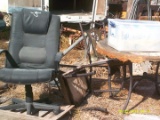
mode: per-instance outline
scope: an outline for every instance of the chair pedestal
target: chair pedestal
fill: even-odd
[[[13,98],[12,101],[13,104],[6,106],[4,106],[0,107],[0,109],[5,110],[10,110],[19,111],[26,110],[27,112],[27,114],[34,114],[35,111],[41,110],[52,111],[56,114],[58,114],[60,111],[60,106],[52,105],[41,103],[33,102],[33,94],[31,85],[25,85],[26,97],[26,101],[20,100],[22,99]]]

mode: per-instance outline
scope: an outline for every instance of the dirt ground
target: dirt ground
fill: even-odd
[[[126,114],[122,114],[122,108],[125,102],[127,96],[128,90],[128,82],[126,82],[125,87],[117,96],[113,98],[109,98],[109,94],[107,93],[92,93],[87,96],[84,100],[81,105],[74,108],[71,114],[69,114],[66,118],[66,119],[75,120],[121,120],[127,115],[132,113],[139,114],[160,115],[160,97],[157,93],[155,89],[155,85],[154,82],[147,79],[143,79],[133,91],[131,99],[127,108],[127,110],[131,110],[129,111],[125,111]],[[62,59],[61,64],[80,65],[85,64],[86,60],[84,54],[84,50],[73,50],[70,52]],[[63,100],[61,96],[55,97],[57,90],[53,91],[49,94],[49,89],[46,84],[34,84],[33,88],[35,99],[42,98],[50,97],[54,97],[55,102],[56,101]],[[1,90],[0,101],[1,102],[3,102],[3,97],[5,100],[13,97],[22,98],[24,98],[24,90],[23,86],[19,85],[16,87],[11,86],[10,89],[5,90]],[[107,77],[107,69],[105,68],[94,68],[95,72],[96,70],[96,75],[93,76],[93,88],[96,89],[107,89],[107,82],[101,82],[100,83],[100,79],[106,79]],[[8,44],[8,37],[5,37],[9,34],[1,31],[0,44],[0,48],[2,49],[7,48]],[[0,58],[0,67],[4,67],[4,56],[3,54]],[[116,82],[112,82],[113,86],[116,87],[120,84]],[[99,79],[99,81],[95,80],[96,78]],[[62,51],[65,48],[63,47]],[[1,85],[3,85],[3,83],[0,84]]]

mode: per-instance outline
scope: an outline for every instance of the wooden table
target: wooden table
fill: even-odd
[[[126,109],[129,102],[131,95],[133,87],[134,89],[135,83],[133,86],[133,82],[132,67],[132,63],[140,63],[146,61],[152,61],[157,62],[157,66],[155,75],[155,79],[154,79],[156,83],[156,87],[159,94],[160,93],[160,89],[158,88],[160,84],[158,81],[158,71],[160,64],[159,66],[160,57],[160,53],[159,55],[157,54],[153,56],[149,55],[147,54],[149,53],[147,53],[143,55],[138,55],[142,53],[129,52],[125,52],[119,51],[109,46],[105,40],[103,40],[98,42],[96,47],[96,51],[102,55],[106,56],[112,60],[113,59],[117,59],[115,60],[119,61],[123,63],[118,65],[122,65],[123,67],[127,65],[129,66],[130,79],[128,80],[130,80],[129,87],[128,97],[124,106],[123,109],[124,110]],[[123,68],[123,74],[125,70],[125,72],[124,76],[126,76],[126,68]],[[111,85],[108,86],[111,88]],[[109,76],[110,76],[109,72],[108,75]],[[110,83],[112,82],[108,83],[108,84],[112,84]]]
[[[144,54],[139,52],[135,53],[137,52],[126,52],[118,51],[115,49],[109,46],[105,40],[101,40],[103,41],[98,42],[96,48],[97,52],[110,58],[115,58],[121,61],[125,62],[129,61],[133,63],[140,63],[146,61],[160,61],[160,53],[159,56],[151,56],[147,55],[147,52],[146,55],[137,55],[140,54]]]

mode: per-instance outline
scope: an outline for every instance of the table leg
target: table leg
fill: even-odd
[[[123,77],[120,90],[122,90],[124,86],[124,83],[126,79],[126,65],[124,65],[122,66],[123,70]]]
[[[132,91],[133,81],[132,68],[132,63],[130,63],[128,64],[129,68],[130,80],[129,88],[128,95],[125,105],[123,107],[123,111],[126,110],[127,106],[128,106],[129,100],[130,100]]]
[[[160,62],[157,63],[157,64],[155,76],[155,84],[157,93],[160,95],[160,81],[158,75],[159,75],[158,72],[160,64]]]
[[[111,68],[109,64],[108,67],[108,88],[110,92],[109,93],[109,97],[112,97],[113,96],[112,92],[111,83]]]

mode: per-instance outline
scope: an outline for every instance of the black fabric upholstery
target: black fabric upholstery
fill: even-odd
[[[41,11],[35,10],[23,9],[22,11],[13,13],[12,18],[12,25],[10,39],[9,48],[9,52],[17,64],[18,64],[19,68],[14,69],[9,63],[7,60],[6,64],[6,68],[0,69],[0,79],[4,81],[5,82],[15,83],[26,84],[33,83],[42,82],[50,80],[53,71],[55,67],[55,58],[56,54],[59,50],[60,26],[60,20],[59,16],[53,15],[52,15],[48,12]],[[8,73],[8,77],[4,77],[7,75]],[[50,76],[45,76],[48,75]],[[25,76],[26,73],[26,77]]]
[[[0,70],[0,77],[1,81],[10,83],[21,84],[29,84],[43,82],[50,81],[52,76],[52,73],[55,71],[52,69],[28,69],[12,68],[14,69],[8,68],[4,68]]]
[[[48,28],[50,16],[49,12],[47,13],[43,11],[38,11],[28,10],[24,9],[26,10],[22,10],[23,17],[22,20],[23,20],[24,32],[28,33],[41,34],[46,34],[48,30]]]
[[[53,68],[55,67],[54,62],[55,56],[59,49],[60,27],[60,19],[59,17],[55,15],[51,15],[51,16],[47,33],[45,34],[44,34],[25,33],[23,24],[22,15],[20,15],[26,10],[24,10],[20,12],[22,13],[20,14],[19,12],[13,13],[12,21],[11,36],[9,47],[9,51],[17,63],[18,64],[23,68],[30,66],[34,65],[32,64],[38,64],[37,68]],[[11,67],[9,63],[7,61],[7,67]],[[38,18],[37,22],[42,20]],[[43,20],[44,22],[46,21],[44,20]],[[33,53],[31,52],[34,51]],[[36,62],[37,59],[37,63]]]
[[[22,11],[13,13],[12,16],[12,24],[9,47],[9,51],[0,49],[0,54],[5,53],[7,59],[5,67],[0,69],[0,80],[6,83],[21,84],[25,85],[25,95],[26,99],[24,101],[17,99],[12,99],[13,104],[5,106],[0,106],[0,109],[5,110],[26,110],[27,114],[32,114],[36,111],[43,110],[52,111],[56,114],[60,112],[60,106],[56,105],[51,105],[39,103],[35,102],[33,97],[32,84],[37,83],[45,82],[49,82],[54,79],[55,75],[53,74],[58,72],[54,69],[56,65],[55,63],[56,55],[59,50],[60,34],[60,19],[57,15],[52,15],[48,12],[41,11],[35,10],[23,9]]]
[[[45,62],[46,56],[46,52],[45,48],[41,48],[31,47],[25,46],[27,47],[24,47],[20,50],[19,55],[21,62],[26,63],[29,61],[32,63],[44,64],[43,63]]]

